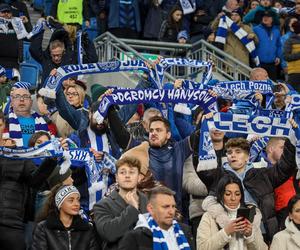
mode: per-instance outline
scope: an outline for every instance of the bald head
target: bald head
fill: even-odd
[[[257,68],[253,68],[251,72],[250,73],[250,80],[255,81],[255,80],[258,81],[268,80],[269,77],[267,71],[265,69],[258,67]]]

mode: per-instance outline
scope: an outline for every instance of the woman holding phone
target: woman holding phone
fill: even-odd
[[[288,206],[289,215],[286,219],[285,223],[286,229],[282,231],[277,233],[274,237],[271,246],[270,250],[280,250],[284,249],[289,250],[300,249],[300,194],[296,194],[296,195],[292,197],[289,201]]]
[[[208,211],[204,214],[197,230],[197,250],[203,249],[207,250],[232,249],[268,249],[267,245],[264,242],[260,227],[261,218],[260,213],[256,213],[252,224],[246,217],[245,209],[243,209],[243,216],[237,217],[238,209],[244,205],[244,195],[242,186],[240,180],[233,176],[226,175],[219,181],[217,189],[217,200],[223,207],[225,216],[229,217],[230,221],[226,226],[221,221],[217,221],[213,214]]]

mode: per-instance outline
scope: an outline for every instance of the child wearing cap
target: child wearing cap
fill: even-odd
[[[76,187],[71,185],[67,186],[63,185],[57,185],[52,190],[44,210],[45,218],[43,221],[39,222],[34,232],[33,239],[32,250],[43,249],[55,249],[59,250],[66,249],[84,249],[95,250],[99,248],[95,235],[94,229],[92,225],[82,219],[79,214],[80,204],[80,194]]]

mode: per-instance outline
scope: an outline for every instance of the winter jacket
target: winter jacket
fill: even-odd
[[[50,53],[49,45],[46,50],[42,51],[42,44],[44,32],[42,32],[36,35],[31,38],[31,42],[29,50],[32,56],[37,62],[41,64],[43,70],[42,75],[42,81],[41,83],[43,84],[45,80],[49,75],[52,69],[57,68],[64,65],[68,65],[76,63],[76,56],[74,52],[72,51],[70,41],[68,35],[68,34],[65,30],[61,29],[57,30],[55,30],[52,35],[49,42],[56,40],[59,40],[65,43],[65,51],[62,57],[61,63],[59,64],[55,64],[52,60]]]
[[[197,249],[214,250],[218,250],[225,249],[225,246],[230,242],[236,240],[236,237],[229,236],[225,233],[224,229],[218,225],[216,221],[210,213],[206,212],[203,216],[200,222],[199,226],[197,230]],[[262,234],[260,230],[260,222],[261,216],[256,215],[254,221],[252,230],[252,235],[248,237],[244,237],[244,249],[253,250],[263,250],[263,249],[267,250],[268,248],[263,239]]]
[[[11,8],[12,8],[12,12],[13,16],[18,17],[22,16],[26,16],[28,20],[28,22],[23,24],[28,33],[29,32],[32,30],[32,25],[30,20],[30,16],[26,5],[23,1],[19,0],[12,0],[10,4]]]
[[[41,186],[46,179],[47,179],[57,165],[57,161],[49,158],[43,161],[42,165],[38,169],[34,164],[34,163],[28,160],[14,160],[1,157],[0,162],[0,226],[8,227],[18,229],[24,229],[24,222],[25,206],[29,193],[29,187],[33,187],[37,188]]]
[[[293,250],[300,249],[300,232],[291,220],[287,217],[285,223],[286,229],[282,231],[277,233],[274,237],[271,245],[270,250]]]
[[[287,62],[287,64],[288,74],[299,73],[300,73],[300,36],[296,34],[292,34],[286,41],[284,45],[284,58]]]
[[[43,250],[47,249],[56,250],[98,250],[100,246],[98,246],[94,229],[90,223],[83,221],[79,215],[73,217],[73,220],[70,228],[65,228],[60,220],[58,215],[53,213],[48,216],[47,219],[39,223],[36,227],[33,234],[33,239],[32,250]]]
[[[94,213],[94,219],[96,228],[98,233],[104,242],[103,246],[103,250],[109,250],[118,249],[118,245],[120,240],[124,235],[128,231],[134,228],[138,219],[138,215],[141,213],[146,213],[147,198],[143,193],[139,192],[139,210],[132,206],[126,203],[124,199],[120,196],[118,192],[114,190],[109,197],[103,199],[99,202],[95,204],[93,209]]]
[[[192,156],[191,156],[185,161],[183,169],[183,189],[189,194],[190,194],[189,217],[191,219],[202,215],[204,212],[202,208],[202,203],[203,199],[207,196],[208,192],[205,186],[198,176],[193,166],[192,160]]]
[[[182,28],[178,26],[178,27],[173,26],[167,21],[169,20],[165,20],[161,25],[158,37],[158,40],[166,42],[171,42],[176,43],[177,41],[177,36],[181,29]]]
[[[251,24],[254,26],[260,24],[263,16],[262,16],[265,11],[271,11],[271,12],[273,15],[273,24],[275,25],[279,25],[280,23],[278,14],[277,14],[275,9],[271,7],[264,7],[260,5],[254,9],[250,11],[245,15],[243,19],[243,23],[247,24]]]
[[[18,40],[15,32],[10,23],[8,26],[9,29],[7,33],[3,32],[5,31],[0,30],[0,65],[6,68],[14,68],[19,69],[19,64],[22,60],[23,54],[22,55],[23,47],[23,42],[22,40]]]
[[[257,55],[258,56],[261,63],[274,63],[276,58],[281,58],[281,53],[282,55],[281,48],[281,39],[280,41],[281,36],[279,28],[277,26],[273,26],[269,28],[268,28],[261,24],[259,24],[253,28],[254,33],[257,35],[259,42],[256,47],[256,51]]]
[[[224,51],[236,59],[240,61],[246,65],[249,66],[249,52],[245,46],[235,34],[230,30],[231,31],[227,33],[226,42],[224,46]],[[247,25],[240,22],[236,23],[239,27],[243,29],[249,36],[249,34],[254,35],[254,39],[253,39],[256,44],[258,43],[258,39],[256,35],[251,28]],[[211,26],[213,31],[217,30],[219,24],[220,18],[216,18],[212,24]]]
[[[128,232],[127,232],[120,242],[118,250],[152,250],[153,248],[153,238],[152,233],[151,231],[144,215],[139,215],[139,221],[137,222],[137,226],[132,230]],[[179,223],[180,226],[192,250],[195,249],[195,245],[193,237],[190,229],[187,225]]]
[[[107,2],[108,12],[108,27],[109,29],[114,28],[120,28],[120,19],[122,18],[120,15],[120,1],[118,0],[111,0]],[[139,2],[143,2],[140,0],[132,0],[132,6],[134,11],[134,15],[136,27],[136,31],[139,32],[142,30],[141,21],[140,11],[139,6]]]
[[[248,170],[243,180],[244,187],[255,200],[262,214],[263,221],[269,241],[271,240],[275,233],[278,232],[278,225],[274,203],[274,189],[284,183],[294,172],[296,168],[295,155],[295,149],[288,140],[285,144],[284,151],[280,160],[277,164],[270,168],[255,168],[253,167]],[[235,175],[233,171],[227,171],[223,167],[215,170],[198,172],[198,175],[205,184],[209,191],[209,192],[214,193],[218,181],[224,174]]]

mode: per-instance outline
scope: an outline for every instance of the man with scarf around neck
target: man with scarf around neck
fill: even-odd
[[[256,47],[256,53],[259,58],[260,62],[260,67],[264,68],[268,73],[269,76],[274,82],[277,78],[277,73],[276,68],[280,63],[280,59],[282,51],[281,50],[281,36],[279,28],[274,24],[274,19],[273,14],[269,11],[265,11],[262,15],[261,23],[253,28],[254,33],[257,35],[259,41]]]
[[[42,131],[49,131],[48,125],[44,119],[37,113],[32,110],[32,106],[33,102],[29,90],[31,84],[26,82],[16,82],[13,86],[10,94],[11,100],[11,109],[9,113],[8,122],[8,131],[3,135],[7,138],[15,139],[17,147],[28,147],[28,143],[30,138],[35,132]]]
[[[33,162],[29,160],[20,160],[4,158],[0,158],[0,194],[1,192],[0,201],[0,245],[2,250],[25,250],[24,218],[25,214],[25,209],[30,187],[39,188],[47,179],[55,168],[57,164],[56,159],[50,158],[45,159],[38,169]],[[0,111],[0,146],[16,146],[14,145],[8,145],[9,139],[5,140],[2,135],[5,126],[3,113]]]
[[[176,201],[179,210],[181,210],[182,204],[182,178],[184,162],[192,153],[192,147],[195,137],[196,132],[182,140],[178,141],[171,139],[170,121],[162,117],[156,116],[149,119],[149,144],[150,146],[148,150],[149,156],[149,167],[155,179],[176,192]],[[117,112],[114,108],[110,108],[108,112],[108,118],[110,126],[119,146],[123,149],[129,149],[139,145],[141,142],[133,139],[120,120],[118,116]]]
[[[141,163],[137,158],[126,156],[116,162],[116,181],[118,184],[119,189],[114,191],[107,197],[95,204],[93,209],[94,215],[94,220],[97,231],[103,241],[102,250],[111,250],[118,249],[119,242],[126,232],[134,228],[138,219],[139,214],[146,213],[147,198],[144,194],[137,190],[138,181],[142,178],[140,173],[141,167]]]
[[[274,189],[286,181],[294,172],[296,168],[295,153],[295,149],[288,140],[287,140],[281,159],[271,168],[264,168],[256,169],[249,161],[249,156],[250,146],[248,140],[241,138],[232,138],[224,145],[227,152],[227,158],[228,162],[224,164],[222,168],[212,170],[203,172],[198,172],[199,177],[206,185],[211,195],[206,198],[203,203],[203,209],[205,210],[214,208],[216,216],[216,221],[224,224],[228,223],[220,211],[222,211],[214,198],[216,186],[220,178],[224,175],[233,175],[239,178],[242,182],[244,189],[246,205],[258,207],[261,210],[265,232],[266,240],[267,242],[271,242],[272,238],[279,228],[274,207]]]
[[[174,197],[175,193],[167,187],[161,186],[151,189],[149,195],[149,201],[147,207],[148,214],[140,214],[136,227],[131,231],[127,232],[119,244],[119,250],[148,250],[152,249],[156,250],[163,249],[175,250],[184,249],[195,249],[194,244],[194,240],[188,226],[177,222],[175,219],[175,215],[176,205]],[[158,243],[157,238],[162,241]]]

